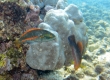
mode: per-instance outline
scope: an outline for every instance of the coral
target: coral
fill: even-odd
[[[9,71],[13,69],[14,67],[18,67],[19,65],[19,60],[22,56],[21,57],[21,52],[18,50],[14,48],[10,48],[6,51],[8,52],[1,53],[0,56],[0,69],[2,69],[2,71],[0,71],[0,74],[4,72],[5,71]]]
[[[24,24],[25,26],[24,21],[26,14],[25,7],[23,8],[21,7],[17,4],[13,2],[3,2],[5,3],[0,2],[0,36],[1,34],[0,39],[0,54],[2,54],[6,56],[4,59],[3,57],[1,61],[0,59],[1,65],[3,67],[0,67],[0,74],[2,74],[13,69],[14,67],[18,67],[19,66],[19,62],[21,57],[24,58],[24,56],[22,55],[25,55],[20,53],[24,53],[20,51],[23,51],[22,46],[24,46],[19,43],[19,45],[17,44],[18,42],[16,41],[19,37],[21,33],[25,30],[23,26]]]
[[[70,65],[72,60],[73,60],[73,58],[71,53],[71,49],[68,42],[68,36],[72,35],[73,33],[75,36],[76,42],[81,41],[83,45],[84,49],[83,47],[83,54],[85,53],[88,39],[86,35],[86,25],[84,24],[85,23],[79,20],[82,20],[82,15],[81,15],[79,10],[75,7],[76,8],[72,10],[74,11],[69,14],[75,13],[73,12],[76,11],[77,18],[76,16],[77,21],[79,21],[77,25],[75,25],[73,21],[69,19],[71,18],[67,16],[69,15],[68,9],[72,9],[74,7],[73,4],[71,8],[71,5],[69,8],[69,6],[64,10],[60,9],[58,10],[50,9],[50,10],[46,12],[46,14],[44,18],[44,22],[39,24],[38,27],[39,28],[46,29],[53,33],[56,37],[56,40],[45,42],[34,43],[30,44],[29,50],[27,52],[26,57],[26,61],[28,65],[35,69],[44,70],[52,70],[61,68],[64,64],[65,62],[65,66]],[[48,48],[47,46],[48,44]],[[40,55],[40,59],[39,57]],[[66,56],[66,60],[65,58]],[[61,13],[63,14],[60,14]],[[63,22],[60,22],[61,21]]]
[[[6,70],[7,71],[8,71],[12,69],[12,66],[10,64],[10,59],[7,58],[6,54],[1,54],[0,57],[1,58],[0,61],[0,74],[4,74]]]
[[[11,70],[8,72],[6,73],[10,73],[11,79],[9,80],[14,80],[19,79],[17,80],[21,79],[19,80],[26,80],[24,79],[28,80],[32,80],[30,79],[35,80],[37,79],[38,80],[38,76],[35,70],[31,69],[29,69],[25,72],[26,71],[20,71],[20,68],[13,68],[15,69]]]
[[[58,1],[59,0],[50,0],[52,1],[48,0],[31,0],[31,2],[35,5],[41,6],[39,7],[42,8],[47,5],[49,5],[55,7]]]
[[[71,61],[73,61],[73,59],[70,46],[68,42],[68,37],[71,35],[75,35],[75,40],[77,44],[78,41],[82,42],[83,48],[82,54],[84,54],[86,50],[88,39],[86,33],[87,29],[85,23],[83,22],[83,18],[81,13],[78,9],[76,5],[68,5],[65,0],[35,0],[28,1],[26,0],[20,0],[16,3],[11,0],[9,0],[13,2],[0,2],[0,63],[0,74],[4,74],[5,73],[10,76],[13,80],[18,79],[31,79],[36,80],[34,79],[39,79],[37,73],[36,74],[36,69],[43,70],[55,70],[61,68],[65,66],[71,65]],[[50,41],[38,42],[34,42],[30,44],[23,43],[19,41],[20,35],[26,30],[33,27],[37,27],[48,31],[55,35],[55,39]],[[77,79],[74,76],[69,78],[70,79]],[[25,6],[22,5],[26,4],[25,5]],[[75,14],[74,15],[74,16],[71,15]],[[44,79],[46,78],[47,80],[46,76]]]
[[[9,74],[10,78],[7,79],[13,80],[11,79],[13,78],[15,80],[15,79],[19,79],[22,77],[20,76],[24,74],[25,73],[20,73],[24,71],[25,72],[29,71],[29,68],[26,63],[25,58],[25,54],[27,50],[27,45],[23,45],[18,41],[20,36],[27,27],[24,27],[29,24],[24,23],[25,18],[27,13],[26,11],[26,7],[22,7],[17,4],[13,2],[3,2],[5,3],[0,2],[0,74],[0,80],[2,79],[6,80]],[[1,75],[3,75],[3,74],[7,76],[2,76]],[[32,76],[35,75],[34,73]],[[37,79],[36,77],[35,79]]]
[[[43,0],[44,4],[46,5],[50,5],[55,7],[58,1],[59,0],[50,0],[52,1],[48,0]]]
[[[6,55],[10,58],[21,58],[21,50],[14,48],[11,47],[11,49],[10,47],[6,53]]]
[[[102,27],[106,27],[110,25],[106,22],[107,21],[101,20],[96,23],[102,26]]]
[[[26,16],[25,21],[25,23],[28,23],[28,25],[34,27],[38,27],[39,23],[43,22],[42,21],[39,16],[40,10],[39,6],[35,7],[34,5],[30,5],[30,9]]]
[[[44,42],[34,43],[30,45],[29,49],[26,54],[26,61],[29,66],[35,69],[44,70],[54,70],[56,67],[56,69],[60,68],[64,65],[65,57],[64,59],[64,54],[62,50],[62,47],[59,47],[62,45],[59,45],[60,40],[58,38],[58,34],[56,32],[52,31],[51,32],[52,34],[53,32],[56,37],[56,39],[51,41]],[[44,47],[47,46],[49,47]]]
[[[61,68],[64,64],[65,62],[65,66],[68,65],[70,65],[73,59],[71,52],[71,50],[67,40],[70,35],[74,34],[76,39],[76,42],[81,41],[83,45],[84,48],[83,53],[84,54],[86,49],[87,43],[86,29],[81,13],[78,9],[77,6],[73,5],[70,5],[66,7],[65,10],[60,10],[62,9],[56,10],[50,8],[47,12],[46,10],[46,16],[44,13],[44,22],[39,24],[38,27],[39,28],[46,29],[53,33],[56,37],[56,40],[45,42],[35,42],[31,44],[30,45],[29,50],[27,52],[26,57],[26,61],[29,66],[35,69],[44,70],[52,70]],[[44,5],[46,5],[42,8],[46,9],[47,4],[46,4],[44,0]],[[74,17],[71,18],[72,13],[74,13],[75,11],[75,13]],[[53,6],[49,1],[49,6]],[[66,1],[61,1],[61,3],[65,2]],[[71,9],[72,11],[72,12],[68,10]],[[61,5],[60,2],[59,5]],[[48,44],[48,48],[47,46]],[[66,57],[66,61],[65,59]],[[42,11],[41,12],[42,14]],[[63,14],[60,14],[61,13]],[[60,22],[61,21],[63,22]]]
[[[22,8],[16,4],[14,3],[8,2],[4,2],[6,3],[0,3],[1,10],[0,11],[1,17],[3,14],[3,18],[8,20],[10,20],[6,22],[9,24],[14,24],[21,21],[22,22],[24,20],[25,16],[25,14]],[[6,21],[5,19],[4,21]]]
[[[107,74],[105,73],[101,73],[99,76],[99,80],[106,80],[107,78]]]
[[[79,8],[75,5],[73,4],[71,4],[64,9],[65,11],[68,15],[70,19],[74,21],[75,24],[78,24],[82,22],[83,21],[83,17],[81,11],[77,9]]]
[[[25,18],[26,12],[24,9],[26,9],[21,7],[17,4],[12,2],[7,2],[1,3],[0,1],[0,17],[1,23],[0,30],[1,34],[0,32],[1,38],[1,42],[0,43],[5,43],[3,42],[7,43],[5,42],[9,43],[7,42],[12,41],[16,38],[23,32],[24,28],[22,26],[26,24],[23,23]]]
[[[64,0],[58,0],[57,5],[56,3],[56,8],[59,9],[65,9],[68,5],[68,3]]]

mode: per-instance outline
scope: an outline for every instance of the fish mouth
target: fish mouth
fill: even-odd
[[[77,70],[80,66],[82,58],[82,54],[83,48],[82,42],[78,42],[76,43],[75,37],[76,36],[72,35],[68,37],[68,39],[70,46],[72,50],[72,52],[74,63],[74,69]]]

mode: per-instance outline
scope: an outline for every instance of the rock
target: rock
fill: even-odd
[[[92,56],[89,54],[85,54],[83,57],[84,59],[88,61],[92,61]]]
[[[88,67],[93,68],[94,68],[92,64],[90,63],[92,62],[89,62],[84,59],[82,59],[81,68],[85,68],[84,69]]]
[[[89,26],[93,23],[91,21],[87,21],[86,24],[88,26]]]
[[[97,43],[93,44],[89,46],[89,51],[92,52],[97,49],[99,48],[99,44]]]
[[[94,44],[93,40],[91,39],[89,39],[88,43],[89,45]]]
[[[69,75],[71,76],[69,76],[65,79],[62,80],[79,80],[77,77],[73,76]]]
[[[104,71],[104,69],[102,65],[98,64],[95,66],[95,71],[98,75],[99,74]]]
[[[96,31],[95,35],[97,38],[101,38],[101,39],[105,37],[105,32],[101,31],[97,32]]]
[[[97,55],[100,55],[105,53],[107,51],[103,48],[100,48],[97,53]]]
[[[106,80],[107,78],[107,74],[105,73],[101,73],[99,76],[99,80]]]
[[[84,75],[83,70],[79,69],[77,69],[79,70],[75,72],[75,73],[78,78],[84,78]]]
[[[97,75],[92,68],[86,68],[84,71],[85,74],[93,77],[96,77]]]
[[[103,28],[104,26],[104,28],[110,25],[106,22],[107,21],[101,20],[96,23],[100,24]]]
[[[93,35],[95,33],[91,30],[93,29],[88,29],[88,33],[91,35]]]
[[[64,0],[58,0],[56,7],[58,9],[65,9],[66,6],[67,8],[68,3]]]

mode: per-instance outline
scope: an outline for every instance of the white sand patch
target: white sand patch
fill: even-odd
[[[99,61],[102,62],[100,61],[109,62],[110,60],[110,52],[106,52],[106,53],[98,56],[98,61]]]

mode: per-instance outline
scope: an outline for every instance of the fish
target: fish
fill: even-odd
[[[22,34],[19,40],[24,43],[30,43],[28,44],[35,42],[41,42],[53,40],[55,39],[55,35],[49,31],[44,29],[36,28],[32,28],[30,29],[29,29]]]
[[[74,69],[77,70],[80,66],[82,58],[83,46],[82,42],[80,42],[80,41],[76,43],[75,37],[76,36],[72,35],[68,37],[68,40],[69,44],[71,47],[74,60]]]

